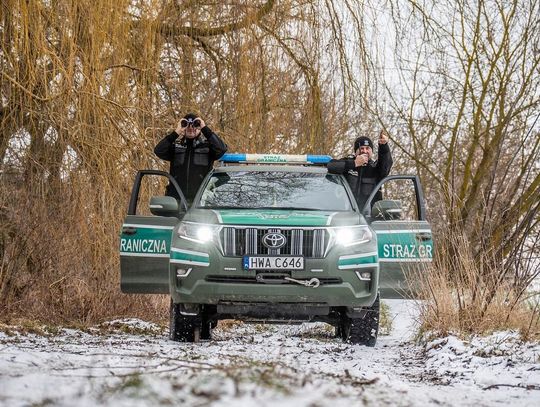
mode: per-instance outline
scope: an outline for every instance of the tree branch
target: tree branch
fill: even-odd
[[[209,28],[202,28],[187,26],[178,27],[165,24],[160,24],[159,32],[165,37],[186,36],[194,38],[218,36],[245,28],[256,22],[260,21],[263,17],[271,11],[276,0],[267,0],[257,11],[250,13],[242,20],[217,27]]]

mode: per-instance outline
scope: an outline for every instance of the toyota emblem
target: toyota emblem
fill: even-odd
[[[273,232],[275,233],[268,233],[263,236],[262,241],[262,242],[267,248],[272,249],[278,249],[282,247],[286,244],[286,238],[283,234]]]

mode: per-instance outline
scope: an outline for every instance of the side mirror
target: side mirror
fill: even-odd
[[[381,200],[374,203],[371,213],[373,221],[377,221],[398,220],[402,219],[403,212],[401,202],[396,200]]]
[[[152,214],[158,216],[173,217],[177,217],[179,212],[179,206],[178,202],[174,197],[166,196],[153,196],[150,200],[149,207]]]

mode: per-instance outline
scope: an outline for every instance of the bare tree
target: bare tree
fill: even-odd
[[[523,1],[481,0],[473,2],[462,1],[384,2],[389,31],[381,37],[393,44],[393,52],[381,56],[387,63],[383,66],[374,65],[372,72],[379,99],[387,103],[372,104],[370,110],[390,129],[401,160],[397,160],[397,168],[411,168],[420,174],[426,187],[433,222],[440,233],[440,253],[448,278],[455,281],[467,300],[459,304],[476,304],[475,298],[481,297],[480,314],[484,315],[489,305],[500,292],[508,292],[509,280],[521,292],[511,304],[524,300],[523,289],[540,272],[531,258],[539,253],[538,241],[535,236],[540,220],[540,113],[540,4],[537,0]],[[474,273],[459,262],[464,256],[476,262]]]
[[[341,7],[324,0],[237,0],[230,2],[200,1],[125,2],[93,1],[25,1],[5,0],[0,9],[0,191],[0,304],[4,310],[30,314],[52,308],[58,318],[90,319],[129,309],[135,300],[118,296],[117,232],[123,217],[133,174],[138,168],[162,166],[152,153],[155,143],[186,111],[198,111],[223,136],[233,151],[328,153],[338,144],[340,152],[349,144],[351,122],[358,126],[358,95],[363,76],[351,73],[359,53],[353,54],[345,41],[361,36],[361,10],[356,2],[344,2]],[[352,32],[345,23],[352,21],[358,30]]]

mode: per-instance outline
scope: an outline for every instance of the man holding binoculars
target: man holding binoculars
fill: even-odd
[[[377,160],[373,160],[373,142],[368,136],[361,136],[356,139],[354,143],[354,155],[349,156],[339,160],[332,160],[327,164],[328,172],[338,174],[344,174],[354,194],[360,209],[362,209],[377,183],[388,175],[392,166],[393,161],[388,143],[389,137],[385,130],[381,130],[378,141],[378,155]],[[382,192],[378,190],[372,202],[373,203],[382,199]]]
[[[162,139],[155,147],[154,152],[160,158],[170,162],[170,174],[176,179],[190,206],[204,178],[213,166],[213,162],[221,157],[227,150],[227,145],[207,126],[202,118],[193,113],[188,113],[179,122],[175,130]],[[170,183],[166,190],[166,195],[179,198],[175,189]]]

